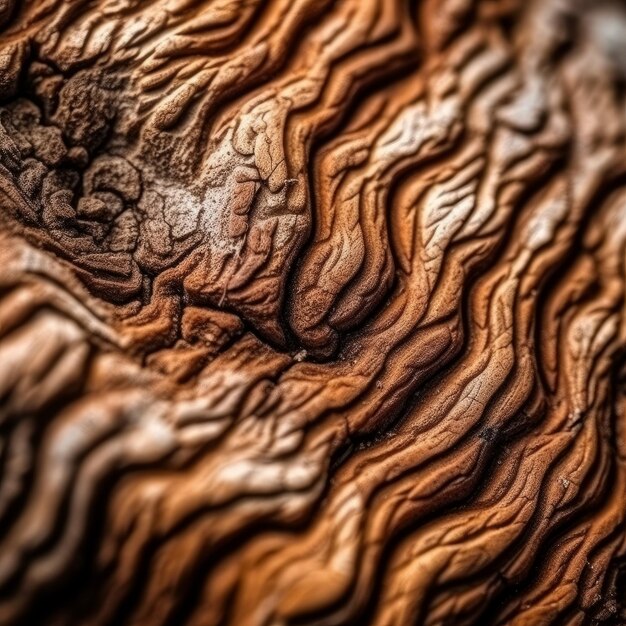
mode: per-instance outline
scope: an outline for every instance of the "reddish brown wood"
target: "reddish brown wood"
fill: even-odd
[[[245,626],[626,624],[626,4],[617,0],[0,0],[0,625]]]

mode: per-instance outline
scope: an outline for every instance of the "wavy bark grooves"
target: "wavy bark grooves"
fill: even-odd
[[[485,626],[626,625],[626,3],[607,0],[0,0],[0,624],[62,626]]]

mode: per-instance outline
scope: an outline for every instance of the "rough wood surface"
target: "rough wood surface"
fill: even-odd
[[[626,624],[626,2],[596,0],[0,0],[0,624],[36,626],[334,626]]]

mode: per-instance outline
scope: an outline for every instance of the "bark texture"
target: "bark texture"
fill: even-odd
[[[60,626],[334,626],[626,624],[626,3],[599,0],[0,0],[0,624]]]

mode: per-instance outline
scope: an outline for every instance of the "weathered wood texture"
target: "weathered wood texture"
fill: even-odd
[[[0,0],[0,624],[59,626],[333,626],[626,624],[626,2],[570,0]]]

